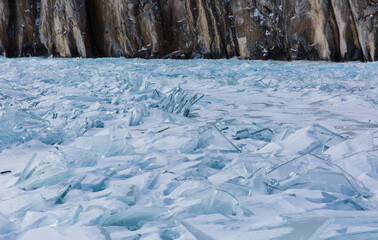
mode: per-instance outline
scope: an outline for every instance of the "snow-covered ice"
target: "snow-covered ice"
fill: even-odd
[[[12,59],[0,58],[0,239],[199,239],[378,239],[378,63],[279,62],[274,61],[198,60],[58,59],[34,58]]]

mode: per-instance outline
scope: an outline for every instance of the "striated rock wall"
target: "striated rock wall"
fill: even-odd
[[[151,58],[160,57],[183,58],[226,58],[237,57],[249,59],[268,59],[291,60],[301,59],[343,61],[352,60],[373,61],[378,60],[378,0],[90,0],[0,0],[0,54],[7,56],[46,56],[51,55],[63,57],[100,57],[118,56]]]
[[[8,48],[8,44],[7,29],[9,21],[10,13],[8,2],[8,0],[0,0],[0,54],[6,55],[6,49]]]

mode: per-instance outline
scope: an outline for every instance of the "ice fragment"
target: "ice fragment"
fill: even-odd
[[[368,131],[354,138],[340,143],[334,146],[329,148],[328,150],[323,153],[328,154],[329,154],[331,158],[332,159],[336,160],[347,157],[360,152],[365,151],[370,151],[374,149],[373,139],[373,135],[371,131]]]
[[[214,240],[213,238],[208,235],[192,225],[184,221],[177,218],[176,218],[197,240]]]
[[[8,220],[8,218],[1,213],[0,214],[0,236],[8,233],[12,231],[13,229],[13,223]]]
[[[160,238],[163,240],[172,240],[180,238],[180,233],[173,231],[169,229],[165,229],[160,235]]]
[[[41,211],[45,210],[47,206],[46,203],[45,199],[41,196],[41,194],[35,192],[33,193],[25,193],[14,197],[10,196],[8,199],[4,199],[4,198],[0,200],[0,212],[8,216],[19,217],[21,217],[25,215],[27,211]]]
[[[285,190],[291,188],[305,188],[313,190],[320,190],[339,193],[351,196],[359,194],[365,195],[369,195],[368,191],[365,188],[358,186],[354,180],[344,172],[335,166],[312,155],[307,154],[293,159],[279,166],[268,172],[266,183],[270,186],[281,190]],[[328,183],[332,181],[332,185]]]
[[[130,110],[129,119],[129,126],[137,126],[141,124],[142,122],[143,117],[148,116],[149,114],[147,109],[145,105],[144,104],[140,104]]]
[[[144,207],[133,207],[125,211],[117,213],[110,216],[106,218],[102,224],[104,226],[122,226],[126,227],[130,230],[136,230],[143,226],[144,223],[147,222],[157,220],[161,216],[166,213],[168,213],[168,208]]]
[[[34,153],[30,160],[28,162],[20,176],[17,181],[16,184],[22,183],[24,181],[29,177],[30,177],[31,172],[29,170],[31,166],[34,162],[36,158],[36,153]],[[32,169],[31,171],[33,171]]]
[[[271,142],[271,141],[273,137],[273,132],[271,129],[267,128],[264,127],[256,123],[253,123],[252,126],[249,127],[241,130],[238,130],[234,136],[234,139],[237,140],[248,138],[259,140],[267,142]]]
[[[212,182],[214,184],[218,184],[226,182],[229,180],[240,177],[245,178],[249,177],[249,173],[246,168],[244,162],[239,162],[241,163],[236,163],[235,165],[228,167],[211,176],[208,178],[210,182]]]
[[[181,114],[187,117],[189,114],[192,106],[205,96],[204,95],[198,96],[196,93],[194,96],[190,96],[186,91],[180,88],[175,88],[166,96],[156,90],[154,95],[160,98],[160,101],[157,103],[152,105],[152,107],[156,107],[160,109],[169,113]]]

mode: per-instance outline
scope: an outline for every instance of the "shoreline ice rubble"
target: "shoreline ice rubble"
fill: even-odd
[[[86,59],[0,59],[0,239],[94,239],[362,239],[378,239],[378,146],[378,63],[332,63],[217,60],[194,60],[186,61],[164,60]]]

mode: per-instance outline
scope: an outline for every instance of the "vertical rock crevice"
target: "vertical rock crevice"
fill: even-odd
[[[14,50],[14,54],[19,57],[26,56],[35,55],[35,34],[36,12],[36,0],[14,0],[13,18],[14,30],[13,42]]]
[[[55,0],[54,2],[52,11],[48,10],[52,15],[53,28],[52,33],[55,47],[58,54],[63,57],[72,57],[76,56],[87,57],[92,57],[91,48],[92,50],[90,39],[86,13],[85,0]]]

